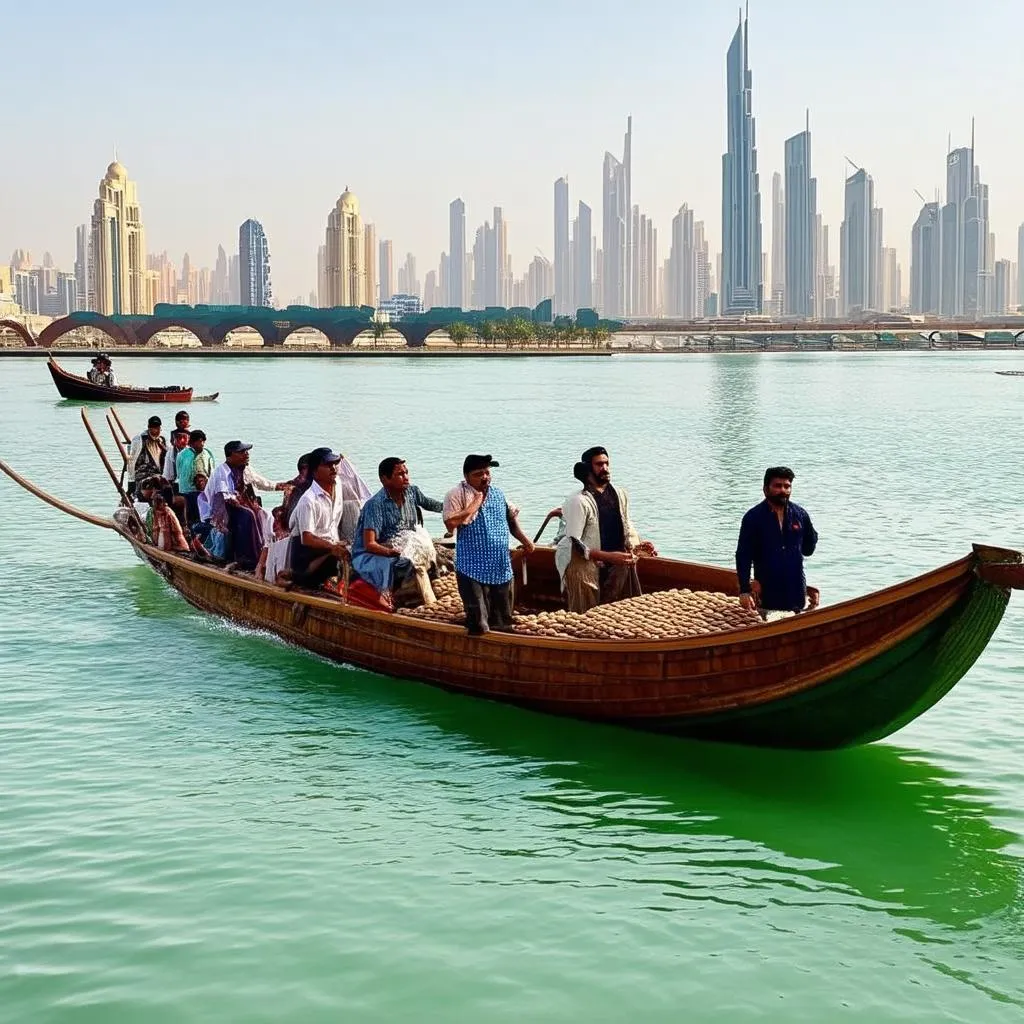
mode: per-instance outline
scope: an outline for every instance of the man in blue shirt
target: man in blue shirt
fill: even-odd
[[[818,590],[806,586],[803,559],[814,553],[819,538],[808,513],[790,500],[794,472],[786,467],[771,467],[765,473],[763,487],[765,500],[747,512],[742,521],[736,553],[736,563],[741,605],[749,611],[759,607],[763,615],[769,612],[800,612],[808,605],[815,607],[818,601]]]
[[[408,468],[404,460],[391,456],[379,464],[378,473],[382,488],[363,504],[356,528],[352,556],[352,567],[361,578],[376,589],[386,601],[390,601],[392,591],[412,570],[412,563],[390,544],[401,532],[415,529],[419,520],[417,509],[441,513],[443,503],[425,496],[416,485],[410,485]]]
[[[508,631],[512,628],[513,601],[512,590],[513,575],[509,545],[513,535],[520,541],[527,556],[534,550],[534,544],[522,530],[517,520],[518,510],[511,506],[500,489],[491,485],[491,468],[500,465],[489,455],[467,455],[463,465],[464,480],[445,496],[443,515],[446,529],[457,530],[456,547],[456,578],[466,615],[467,629],[470,635],[479,636],[491,630]]]

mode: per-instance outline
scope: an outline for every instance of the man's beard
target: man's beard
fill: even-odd
[[[769,495],[767,501],[777,507],[785,507],[789,500],[789,498],[783,495]]]

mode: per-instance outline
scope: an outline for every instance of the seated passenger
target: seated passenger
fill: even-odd
[[[116,387],[116,378],[112,368],[112,363],[108,354],[100,353],[91,360],[92,368],[86,374],[87,379],[93,383],[105,387]]]
[[[178,457],[189,445],[190,432],[186,430],[175,429],[170,436],[170,446],[165,455],[161,474],[168,485],[175,486],[175,493],[180,493],[176,486],[178,478],[178,474],[176,466]]]
[[[202,430],[197,429],[190,432],[187,446],[177,454],[175,465],[177,476],[178,491],[185,500],[187,521],[190,527],[201,519],[198,507],[198,498],[216,465],[212,455],[205,447],[207,438]],[[198,483],[202,476],[203,484]]]
[[[383,488],[365,502],[358,518],[352,556],[352,567],[363,580],[377,590],[386,603],[391,603],[393,590],[413,569],[412,565],[392,543],[400,533],[415,530],[419,522],[418,509],[441,513],[444,504],[424,495],[417,486],[410,484],[408,469],[404,460],[391,456],[380,463],[378,473]]]
[[[342,457],[328,448],[318,448],[309,453],[308,466],[310,485],[301,496],[292,515],[291,535],[293,539],[291,556],[292,582],[313,589],[321,587],[326,581],[341,575],[341,560],[348,558],[348,547],[340,539],[339,528],[344,506],[342,488],[337,479],[338,467]]]
[[[270,583],[277,583],[281,578],[290,577],[290,554],[292,539],[289,533],[283,526],[283,506],[277,506],[271,512],[273,523],[273,535],[271,540],[265,545],[255,572],[256,577]]]
[[[216,468],[203,493],[211,512],[211,520],[218,531],[228,536],[230,553],[238,567],[247,570],[255,569],[265,542],[272,532],[272,520],[259,504],[255,494],[255,488],[265,491],[282,491],[287,484],[272,482],[249,467],[251,445],[235,439],[224,446],[225,462]]]
[[[178,519],[169,506],[164,495],[158,492],[153,494],[149,530],[152,541],[160,550],[179,552],[187,552],[189,547]]]
[[[162,423],[160,417],[154,415],[149,418],[146,431],[135,436],[131,441],[127,469],[127,494],[132,495],[137,483],[154,476],[159,477],[162,473],[164,460],[169,446],[161,431]]]

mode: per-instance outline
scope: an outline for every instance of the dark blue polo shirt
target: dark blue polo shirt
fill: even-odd
[[[804,608],[806,601],[806,581],[803,563],[804,557],[812,555],[817,545],[818,535],[807,512],[793,502],[787,503],[781,527],[774,507],[766,500],[746,512],[742,521],[736,553],[736,566],[741,594],[750,592],[751,569],[762,588],[761,605],[765,610],[798,611]]]

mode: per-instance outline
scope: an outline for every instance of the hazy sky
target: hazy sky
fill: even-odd
[[[352,4],[335,0],[193,0],[111,6],[54,0],[8,6],[2,24],[6,89],[0,167],[0,259],[17,247],[31,249],[37,261],[45,249],[70,270],[75,226],[86,221],[113,148],[138,184],[149,250],[212,266],[218,242],[234,252],[241,220],[260,218],[269,236],[275,297],[280,305],[316,287],[316,254],[330,209],[346,185],[359,196],[364,219],[394,241],[396,255],[414,252],[421,281],[448,244],[448,201],[462,195],[467,205],[468,239],[496,205],[503,206],[517,275],[538,251],[552,255],[552,185],[557,176],[568,174],[573,208],[580,197],[593,207],[599,235],[601,166],[605,149],[620,155],[627,113],[634,116],[633,197],[659,228],[659,260],[667,256],[671,216],[686,201],[706,223],[713,249],[718,249],[724,117],[725,53],[737,23],[738,5],[717,0],[522,0],[510,5],[445,1]],[[1021,0],[857,0],[755,0],[751,5],[751,52],[766,249],[770,247],[771,174],[782,167],[784,138],[801,130],[809,106],[821,209],[833,232],[833,262],[837,262],[845,154],[873,174],[888,245],[896,245],[906,268],[910,228],[920,206],[915,187],[929,197],[943,184],[946,143],[967,144],[972,113],[977,117],[977,162],[989,187],[997,257],[1016,258],[1016,226],[1024,220],[1024,188],[1020,186],[1023,7]]]

